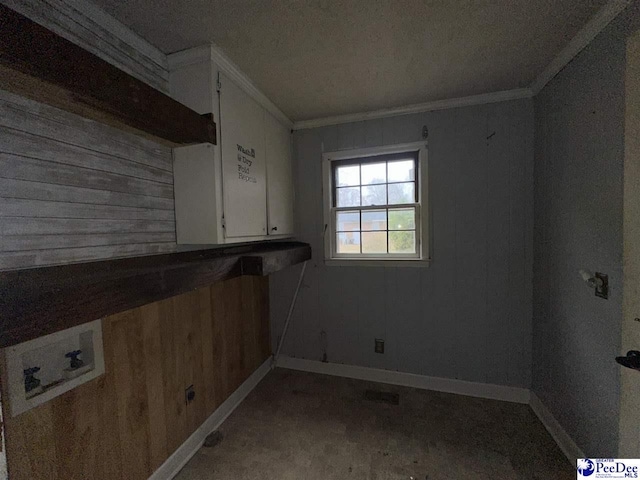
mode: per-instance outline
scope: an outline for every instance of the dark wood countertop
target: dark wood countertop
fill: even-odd
[[[311,247],[306,243],[285,241],[287,242],[267,242],[178,253],[129,258],[0,272],[0,347],[6,347],[116,313],[203,287],[222,280],[242,275],[264,276],[311,258]]]

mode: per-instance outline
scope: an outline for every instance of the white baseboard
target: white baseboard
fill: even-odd
[[[524,404],[528,404],[570,462],[575,467],[576,458],[585,458],[584,454],[570,436],[536,395],[528,389],[442,378],[425,376],[386,370],[364,367],[315,361],[284,356],[280,356],[277,363],[277,367],[383,383],[456,394],[511,402]]]
[[[545,427],[569,461],[575,468],[577,458],[586,458],[585,455],[553,415],[534,392],[530,392],[530,406],[538,418]]]
[[[569,435],[536,395],[528,389],[442,378],[364,367],[315,361],[284,356],[279,356],[277,367],[330,375],[455,394],[520,403],[529,405],[570,462],[574,466],[577,458],[585,458],[584,454]],[[175,477],[202,445],[208,434],[217,429],[269,372],[272,360],[269,358],[164,462],[149,478],[149,480],[169,480]]]
[[[387,370],[356,366],[315,361],[284,356],[280,356],[277,363],[277,367],[344,377],[423,389],[483,398],[492,399],[524,404],[529,404],[529,390],[525,388],[513,387],[426,376]]]
[[[270,356],[235,392],[230,395],[210,417],[148,478],[150,480],[169,480],[175,477],[184,466],[199,449],[208,435],[219,427],[226,419],[258,384],[270,370],[272,360]]]

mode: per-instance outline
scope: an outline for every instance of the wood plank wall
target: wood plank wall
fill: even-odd
[[[176,251],[171,152],[168,148],[92,121],[0,91],[0,269],[11,269]],[[164,54],[96,6],[83,0],[0,0],[3,3],[161,91],[168,92],[167,60]]]
[[[85,0],[0,0],[4,4],[78,45],[133,76],[168,94],[168,70],[166,56],[159,50],[137,35],[114,18],[105,13],[102,9]]]
[[[100,377],[14,418],[6,416],[7,452],[11,480],[85,480],[146,479],[183,443],[226,398],[270,356],[268,306],[268,277],[238,277],[209,287],[105,318],[103,325],[106,373]],[[185,406],[185,388],[193,384],[196,392],[195,401]]]
[[[145,139],[0,90],[0,269],[10,269],[176,251],[171,149]]]

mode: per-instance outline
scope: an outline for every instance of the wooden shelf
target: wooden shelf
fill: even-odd
[[[222,280],[242,275],[266,275],[312,258],[309,244],[297,242],[264,242],[255,244],[170,254],[112,260],[21,270],[0,272],[0,347],[6,347],[106,316],[203,287]]]
[[[216,143],[216,126],[211,115],[203,116],[62,37],[5,6],[0,4],[0,23],[2,30],[0,37],[0,88],[126,130],[147,136],[173,146],[200,143]]]

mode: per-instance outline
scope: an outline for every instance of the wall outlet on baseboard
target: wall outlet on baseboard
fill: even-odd
[[[376,337],[375,341],[374,352],[380,354],[384,354],[384,339],[377,339]]]

